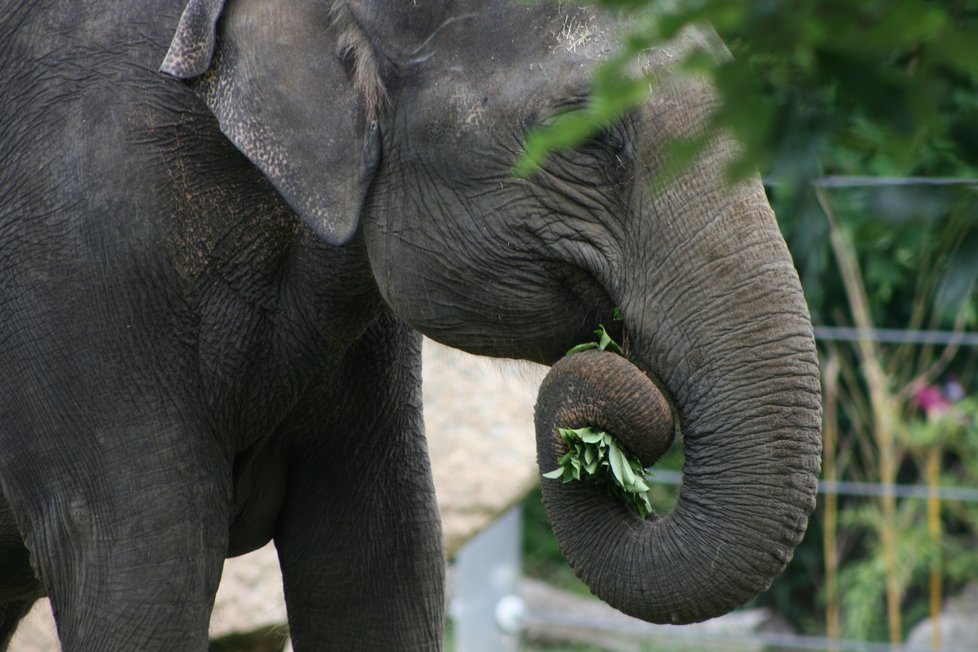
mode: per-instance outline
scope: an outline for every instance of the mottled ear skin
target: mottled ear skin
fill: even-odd
[[[367,118],[368,108],[346,72],[342,30],[333,11],[324,3],[284,2],[271,4],[256,0],[189,0],[160,71],[189,83],[217,118],[222,132],[260,169],[298,216],[326,242],[339,246],[349,241],[358,229],[361,208],[380,159],[381,141],[376,122]]]
[[[217,38],[217,23],[224,6],[224,0],[191,0],[185,8],[174,36],[162,65],[160,71],[179,79],[188,80],[201,76],[209,69],[214,55]]]

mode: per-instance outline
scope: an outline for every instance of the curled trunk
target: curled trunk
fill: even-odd
[[[806,306],[787,251],[759,188],[736,198],[679,248],[667,250],[644,243],[660,260],[646,260],[628,286],[617,292],[638,365],[656,375],[657,383],[636,379],[637,368],[626,369],[611,355],[589,361],[574,355],[555,365],[542,386],[536,413],[538,460],[542,473],[552,470],[565,450],[555,428],[591,426],[606,428],[647,465],[669,445],[662,433],[672,426],[659,409],[664,400],[656,385],[668,394],[682,430],[685,460],[678,501],[669,515],[640,518],[636,512],[602,490],[583,483],[542,479],[543,497],[562,551],[581,579],[603,600],[629,614],[654,623],[690,623],[720,615],[754,598],[783,569],[803,535],[814,504],[820,460],[820,396],[814,342]],[[663,280],[662,269],[676,270]]]

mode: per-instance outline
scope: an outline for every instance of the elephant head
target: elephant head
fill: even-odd
[[[614,20],[587,8],[552,2],[523,5],[504,0],[304,1],[216,0],[191,0],[163,70],[193,82],[233,142],[261,168],[299,215],[325,239],[337,245],[364,246],[380,294],[401,319],[434,339],[470,352],[553,364],[619,309],[633,359],[656,383],[618,363],[558,364],[539,401],[542,471],[556,467],[555,426],[624,424],[654,430],[641,404],[618,397],[667,395],[684,438],[685,466],[678,502],[670,514],[642,519],[598,490],[544,479],[545,494],[556,534],[569,561],[595,593],[626,613],[654,622],[685,623],[723,614],[763,590],[789,560],[813,510],[819,464],[820,396],[811,324],[796,273],[758,178],[730,186],[723,180],[736,145],[720,137],[688,169],[667,181],[665,145],[670,139],[695,134],[710,114],[715,98],[704,81],[677,74],[671,67],[681,49],[712,40],[708,33],[688,33],[668,47],[646,53],[640,65],[658,79],[649,100],[581,146],[555,155],[528,179],[512,174],[529,131],[588,101],[593,71],[616,48]],[[665,444],[632,437],[627,444],[649,464]],[[581,383],[593,385],[592,393],[566,393]]]

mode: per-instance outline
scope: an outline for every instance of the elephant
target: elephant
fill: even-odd
[[[642,518],[595,486],[543,479],[550,516],[566,557],[596,594],[623,611],[653,622],[688,623],[724,614],[764,590],[790,559],[814,506],[820,455],[820,389],[811,321],[795,270],[758,176],[728,184],[726,170],[739,148],[727,135],[714,138],[695,162],[669,177],[667,142],[700,133],[717,105],[708,83],[675,67],[685,47],[723,48],[706,26],[642,54],[637,66],[656,80],[649,98],[578,146],[554,153],[528,177],[513,173],[530,132],[591,101],[595,69],[617,52],[622,17],[581,5],[500,0],[76,0],[0,0],[0,649],[34,600],[50,598],[64,650],[206,650],[208,619],[224,560],[274,541],[282,570],[290,629],[295,650],[428,650],[441,649],[445,560],[423,428],[419,352],[421,335],[467,352],[552,365],[538,411],[541,472],[553,471],[560,448],[551,429],[566,421],[644,426],[616,397],[661,392],[682,436],[685,476],[673,510]],[[606,355],[563,356],[601,323],[628,341],[629,364],[605,365]],[[666,443],[643,454],[640,435],[623,443],[649,464]]]

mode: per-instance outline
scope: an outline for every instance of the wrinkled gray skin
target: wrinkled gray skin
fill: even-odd
[[[65,651],[205,650],[208,618],[224,559],[274,540],[280,556],[295,650],[438,650],[443,618],[443,551],[421,420],[418,331],[468,352],[552,363],[620,306],[632,351],[659,380],[677,411],[685,437],[685,482],[673,513],[643,521],[592,492],[576,493],[553,518],[565,552],[598,594],[625,611],[659,622],[688,622],[723,613],[762,590],[789,559],[812,507],[818,463],[819,396],[813,337],[797,278],[759,183],[725,188],[721,176],[732,145],[721,141],[670,187],[653,189],[665,139],[695,130],[712,106],[708,88],[667,74],[674,51],[650,52],[644,64],[664,77],[648,103],[578,150],[559,155],[527,181],[510,174],[527,130],[585,99],[594,65],[612,50],[610,25],[589,10],[551,4],[524,6],[496,0],[357,2],[242,0],[181,0],[0,0],[0,644],[34,599],[51,596]]]

